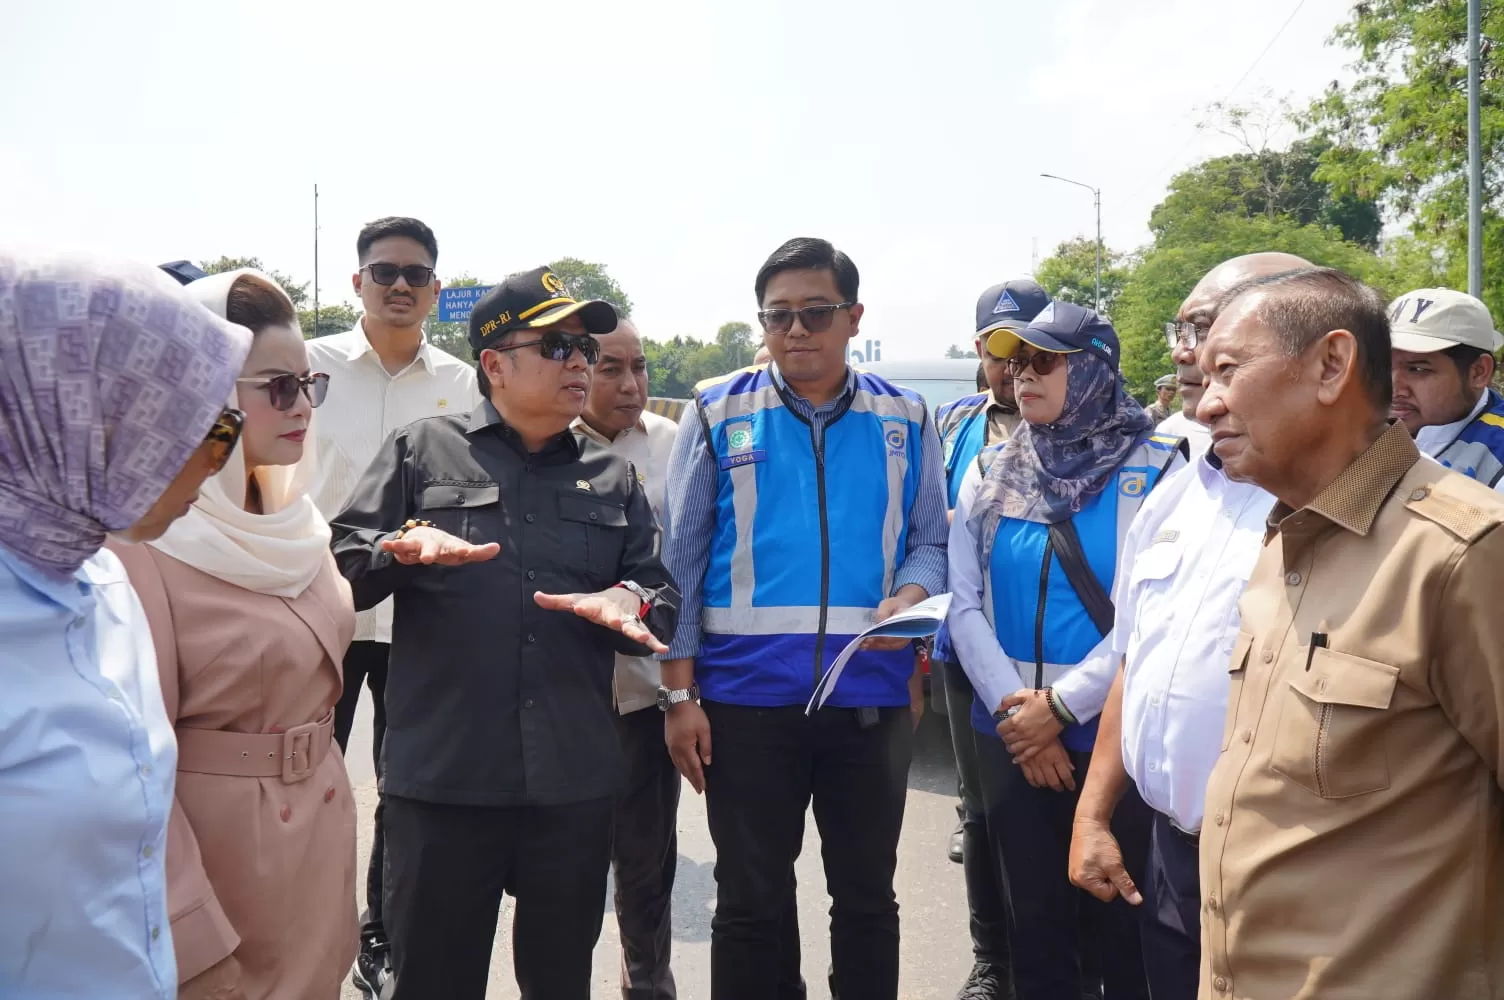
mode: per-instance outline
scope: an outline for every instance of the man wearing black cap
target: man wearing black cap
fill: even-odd
[[[609,303],[573,301],[556,275],[544,268],[510,277],[476,304],[469,331],[486,400],[469,415],[427,418],[396,432],[367,471],[350,506],[333,521],[334,553],[361,609],[394,596],[393,640],[386,693],[388,724],[381,779],[386,811],[386,913],[398,1000],[484,998],[497,917],[503,892],[516,898],[514,969],[524,997],[588,998],[592,952],[601,928],[615,795],[624,773],[611,702],[614,654],[660,652],[676,621],[678,594],[657,556],[657,529],[648,499],[627,461],[569,433],[585,402],[599,334],[614,330],[617,317]]]
[[[937,635],[933,661],[943,681],[959,784],[958,827],[952,837],[951,858],[964,864],[975,964],[958,996],[959,1000],[995,1000],[1008,996],[1010,969],[1005,906],[998,888],[1000,882],[988,843],[973,732],[969,720],[974,693],[951,644],[946,628]],[[936,413],[937,430],[943,447],[949,508],[953,508],[962,479],[984,449],[1008,440],[1020,419],[1006,358],[1014,343],[994,354],[990,345],[998,331],[1021,331],[1052,300],[1042,287],[1030,279],[1015,279],[988,288],[977,300],[975,347],[986,383],[984,391],[941,406]]]

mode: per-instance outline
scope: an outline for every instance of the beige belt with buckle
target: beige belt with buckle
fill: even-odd
[[[181,727],[176,729],[178,748],[178,770],[184,772],[246,777],[280,777],[287,784],[299,782],[309,777],[328,753],[333,735],[333,711],[319,721],[296,726],[282,733],[252,734]]]

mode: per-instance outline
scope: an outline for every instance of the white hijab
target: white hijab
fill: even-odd
[[[330,527],[307,494],[316,467],[315,440],[310,421],[302,458],[297,465],[258,468],[256,478],[264,514],[251,514],[244,509],[247,485],[243,446],[238,444],[222,471],[204,483],[194,507],[152,545],[176,559],[235,586],[278,597],[295,598],[305,591],[329,560]],[[250,268],[205,277],[186,286],[187,293],[221,318],[226,318],[228,295],[236,279],[250,274],[280,288],[271,277]]]

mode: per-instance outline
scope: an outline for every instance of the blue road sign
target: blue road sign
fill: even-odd
[[[471,312],[475,305],[493,286],[485,285],[463,287],[446,287],[441,289],[437,305],[437,318],[439,322],[468,322]]]

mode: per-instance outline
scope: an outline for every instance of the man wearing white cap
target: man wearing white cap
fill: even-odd
[[[1448,289],[1436,288],[1411,291],[1397,298],[1390,307],[1391,322],[1393,397],[1391,416],[1406,425],[1422,451],[1449,467],[1504,493],[1504,397],[1489,387],[1496,364],[1492,353],[1504,346],[1485,304],[1471,295]]]

